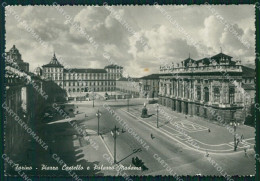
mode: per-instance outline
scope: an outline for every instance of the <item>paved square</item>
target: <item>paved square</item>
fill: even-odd
[[[174,126],[175,125],[188,132],[195,132],[208,130],[208,128],[197,124],[187,120],[182,120],[184,121],[178,121],[174,123],[170,123]]]

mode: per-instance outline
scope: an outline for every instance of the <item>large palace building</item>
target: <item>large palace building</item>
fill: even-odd
[[[100,92],[115,91],[116,85],[116,80],[122,76],[123,67],[115,65],[108,65],[103,69],[99,69],[79,68],[67,69],[59,62],[54,54],[53,58],[51,60],[48,64],[42,66],[42,71],[44,79],[51,79],[70,94],[76,93],[95,92]]]
[[[172,64],[171,66],[161,66],[160,69],[161,77],[160,75],[159,92],[159,103],[170,108],[175,111],[192,116],[196,115],[202,117],[212,120],[220,121],[218,115],[221,116],[222,121],[227,122],[234,121],[243,122],[245,118],[244,107],[244,97],[243,80],[242,82],[243,74],[241,61],[233,61],[231,56],[225,55],[222,52],[210,58],[204,58],[200,60],[194,60],[189,57],[189,58],[176,65]]]

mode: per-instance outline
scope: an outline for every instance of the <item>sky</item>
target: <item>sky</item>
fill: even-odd
[[[21,54],[24,61],[30,63],[30,71],[34,71],[37,66],[41,66],[50,62],[54,52],[62,64],[69,68],[103,68],[112,62],[117,64],[123,66],[126,73],[133,77],[139,77],[159,72],[160,65],[180,62],[189,57],[197,60],[208,56],[212,56],[221,52],[231,56],[236,60],[240,59],[243,65],[254,66],[255,48],[255,14],[253,5],[213,5],[210,10],[208,6],[199,6],[195,5],[191,6],[178,6],[169,5],[158,8],[154,6],[111,6],[112,10],[102,6],[61,6],[63,13],[53,6],[6,6],[10,9],[6,13],[6,51],[9,51],[12,46],[16,45]],[[249,47],[247,47],[232,33],[227,30],[222,22],[232,25],[233,29],[244,41],[248,42]],[[82,28],[86,34],[93,39],[92,44],[90,40],[71,25],[75,24]],[[34,36],[25,28],[24,22],[35,32]],[[35,36],[36,34],[47,46],[43,46]],[[223,17],[223,21],[219,21],[215,12]],[[189,37],[193,39],[197,44],[192,44]],[[125,27],[131,27],[131,32]],[[176,27],[183,27],[182,31]],[[94,41],[98,47],[93,46]],[[109,60],[104,54],[109,55]],[[68,18],[72,19],[68,23]]]

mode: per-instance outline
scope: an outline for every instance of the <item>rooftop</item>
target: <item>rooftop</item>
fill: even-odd
[[[245,90],[255,90],[255,86],[251,84],[242,84],[242,88]]]
[[[234,58],[232,57],[221,52],[221,53],[218,54],[211,57],[211,59],[218,59],[223,58],[226,59],[224,58],[229,59]]]
[[[256,74],[255,75],[255,70],[251,68],[244,66],[242,66],[242,77],[254,78]]]
[[[152,74],[139,78],[142,79],[159,79],[159,76],[163,75],[161,74]]]
[[[77,73],[106,73],[108,72],[104,69],[82,69],[74,68],[72,69],[64,69],[64,73],[65,72],[75,73],[73,72]]]
[[[41,66],[44,67],[63,67],[62,63],[61,65],[60,63],[57,59],[55,53],[54,53],[53,57],[49,63],[45,65]]]
[[[116,81],[130,81],[139,82],[139,78],[135,78],[129,77],[130,78],[122,77]]]
[[[184,60],[183,60],[185,68],[188,64],[196,62],[195,60],[189,57],[190,58],[188,58]]]
[[[108,65],[104,67],[105,69],[108,68],[113,68],[122,69],[124,67],[117,65],[113,64],[109,64],[111,65]]]

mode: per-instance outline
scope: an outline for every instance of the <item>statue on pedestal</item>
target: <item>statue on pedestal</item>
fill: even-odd
[[[144,118],[148,118],[149,117],[147,113],[147,110],[145,102],[144,104],[144,108],[143,106],[141,117]]]

